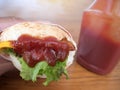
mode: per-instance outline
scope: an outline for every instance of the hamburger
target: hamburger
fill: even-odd
[[[42,83],[45,85],[45,86],[49,84],[52,80],[53,81],[59,80],[62,74],[66,76],[66,78],[68,78],[68,74],[66,69],[73,63],[74,57],[76,50],[76,44],[73,39],[69,32],[62,27],[58,25],[49,23],[41,22],[35,22],[23,21],[25,22],[20,22],[10,26],[3,29],[0,35],[0,56],[12,62],[15,67],[20,71],[20,76],[25,80],[32,80],[34,83],[37,79],[37,77],[46,78],[45,82]]]

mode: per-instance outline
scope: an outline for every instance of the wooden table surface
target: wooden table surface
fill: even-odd
[[[38,81],[34,83],[30,81],[26,81],[22,80],[19,76],[19,72],[17,71],[12,71],[7,73],[1,77],[0,78],[0,90],[120,90],[120,63],[118,64],[112,72],[107,75],[102,75],[104,76],[98,75],[87,70],[78,64],[75,58],[74,62],[68,69],[70,79],[68,80],[67,81],[63,75],[59,81],[50,83],[49,86],[46,87],[42,85],[42,81],[43,83],[44,79],[38,79]],[[73,16],[63,15],[65,17],[62,19],[61,20],[62,16],[61,14],[60,19],[50,20],[54,23],[57,23],[61,25],[67,29],[71,33],[73,37],[76,42],[77,43],[79,35],[80,29],[81,16],[82,10],[79,14],[81,15],[76,15],[74,18],[74,15],[72,13]],[[71,10],[75,10],[73,9],[68,9]],[[79,1],[81,0],[77,0],[75,1]],[[69,6],[68,8],[70,8]],[[81,4],[82,6],[82,3]],[[84,7],[84,4],[83,5]]]

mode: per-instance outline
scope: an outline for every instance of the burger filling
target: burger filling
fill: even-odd
[[[48,83],[54,80],[58,80],[62,74],[66,75],[67,79],[68,77],[67,72],[65,68],[66,66],[66,61],[69,54],[69,51],[71,51],[75,50],[75,48],[72,43],[65,38],[64,37],[61,41],[57,40],[57,38],[51,36],[49,37],[41,38],[33,37],[29,35],[22,35],[17,39],[19,40],[6,42],[0,44],[1,50],[1,51],[8,52],[6,53],[11,54],[17,57],[18,60],[20,61],[22,69],[20,73],[20,75],[23,79],[28,80],[36,81],[37,76],[40,75],[46,75],[46,82],[45,80],[44,85],[48,85]]]

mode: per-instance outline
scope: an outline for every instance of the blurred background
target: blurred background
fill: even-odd
[[[80,19],[82,13],[84,9],[85,9],[90,5],[93,0],[0,0],[0,17],[10,16],[14,16],[19,17],[30,20],[59,20],[63,19],[64,20],[76,20]]]
[[[13,16],[22,18],[28,20],[35,20],[44,21],[48,21],[59,24],[66,28],[68,30],[69,30],[76,42],[79,40],[77,40],[78,38],[80,29],[80,25],[83,11],[87,8],[89,7],[89,5],[94,1],[92,0],[0,0],[0,17],[4,17]],[[75,34],[77,35],[72,35]]]

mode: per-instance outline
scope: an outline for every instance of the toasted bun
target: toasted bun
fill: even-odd
[[[41,38],[49,36],[51,36],[55,37],[59,40],[63,40],[61,39],[65,38],[69,41],[74,45],[75,49],[74,51],[70,51],[68,57],[67,64],[66,68],[72,64],[73,62],[76,49],[76,44],[73,39],[69,32],[60,26],[55,24],[48,23],[32,22],[21,22],[23,23],[19,23],[7,28],[4,30],[3,31],[0,36],[0,41],[6,41],[13,40],[17,40],[21,35],[26,34],[36,37]],[[5,58],[11,61],[12,61],[13,65],[19,70],[21,70],[21,66],[19,62],[15,56],[11,55],[9,57],[3,56]]]

